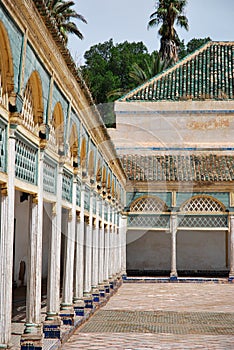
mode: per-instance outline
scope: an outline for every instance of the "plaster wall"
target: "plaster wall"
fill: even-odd
[[[139,148],[164,148],[177,147],[181,148],[192,147],[214,147],[218,148],[223,147],[234,147],[233,139],[234,121],[234,115],[230,114],[220,113],[215,112],[208,114],[200,112],[199,114],[193,112],[189,112],[181,114],[171,112],[168,114],[164,114],[159,111],[149,111],[148,114],[137,111],[133,114],[118,115],[116,129],[111,129],[110,133],[112,140],[121,153],[128,153],[135,152]]]
[[[223,271],[229,269],[226,265],[226,259],[229,253],[226,249],[226,234],[223,230],[219,232],[215,231],[178,231],[177,236],[177,270],[196,270]],[[129,230],[127,233],[127,270],[163,270],[161,271],[170,270],[171,258],[171,235],[165,232],[153,231],[139,231]]]
[[[156,231],[140,231],[129,230],[127,233],[127,269],[134,270],[170,270],[170,249],[171,251],[170,235],[164,232]]]
[[[227,270],[226,263],[226,233],[223,231],[217,232],[219,231],[178,231],[177,236],[177,270],[184,270]]]

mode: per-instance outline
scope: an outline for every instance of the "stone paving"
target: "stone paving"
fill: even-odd
[[[234,284],[220,283],[144,283],[125,283],[103,308],[96,312],[87,323],[76,330],[74,334],[67,343],[62,346],[64,350],[79,348],[83,350],[119,349],[126,350],[165,349],[171,349],[175,350],[188,349],[234,350]]]

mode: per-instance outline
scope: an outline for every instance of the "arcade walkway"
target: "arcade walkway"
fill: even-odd
[[[185,349],[234,350],[234,284],[223,283],[221,279],[219,283],[125,283],[104,307],[100,309],[84,324],[80,327],[62,348],[64,350],[76,349],[89,350],[118,349],[125,350],[168,349],[179,350]]]

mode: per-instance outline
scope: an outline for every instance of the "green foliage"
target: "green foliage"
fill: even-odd
[[[120,89],[123,91],[127,91],[137,86],[129,74],[134,63],[141,64],[145,58],[150,56],[145,46],[142,42],[134,43],[136,42],[130,43],[126,41],[122,43],[114,45],[112,38],[108,41],[92,46],[84,55],[85,61],[85,65],[81,67],[84,78],[92,93],[94,99],[97,104],[102,103],[112,102],[115,98],[109,94],[112,91]]]
[[[191,40],[187,43],[187,54],[194,52],[194,51],[208,42],[211,41],[211,38],[209,37],[205,38],[201,38],[197,39],[195,38]]]
[[[133,79],[137,85],[138,85],[142,84],[155,76],[169,67],[173,64],[173,60],[165,61],[167,60],[162,60],[158,52],[154,51],[151,55],[145,58],[142,66],[136,63],[133,64],[132,69],[129,74]]]
[[[209,38],[211,37],[208,37],[204,38],[200,38],[198,39],[194,38],[190,40],[187,44],[187,45],[184,44],[184,40],[179,43],[179,45],[178,54],[180,59],[184,58],[187,55],[194,52],[194,51],[198,49],[202,46],[213,39]]]

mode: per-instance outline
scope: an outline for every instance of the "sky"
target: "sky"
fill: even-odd
[[[80,21],[76,22],[78,27],[84,36],[83,41],[73,35],[69,37],[69,48],[75,61],[78,65],[84,63],[83,54],[93,45],[107,41],[112,38],[115,44],[125,41],[134,42],[143,41],[150,53],[154,50],[159,50],[160,38],[157,33],[158,28],[147,29],[150,14],[154,12],[155,0],[74,0],[75,4],[75,10],[80,14],[84,16],[89,24],[85,24]],[[204,38],[209,36],[213,41],[234,41],[234,0],[188,0],[185,13],[188,19],[189,25],[189,31],[176,27],[179,37],[186,43],[193,38]]]

